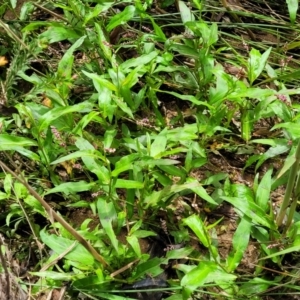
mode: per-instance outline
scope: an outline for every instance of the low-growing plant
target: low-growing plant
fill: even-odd
[[[10,243],[14,257],[3,257],[9,247],[1,244],[1,262],[7,278],[13,273],[12,262],[22,258],[33,246],[34,259],[29,258],[27,280],[20,280],[25,292],[39,298],[43,292],[58,289],[67,285],[66,299],[88,298],[93,299],[201,299],[207,296],[213,299],[265,299],[273,290],[278,294],[297,291],[297,271],[287,269],[297,263],[299,217],[297,210],[299,191],[299,141],[297,96],[299,89],[289,80],[298,78],[300,73],[288,64],[294,60],[285,57],[279,67],[275,62],[295,46],[298,41],[289,42],[281,52],[276,45],[266,46],[256,38],[256,31],[262,30],[263,25],[242,23],[250,16],[261,22],[276,22],[272,16],[241,10],[222,0],[223,10],[217,17],[215,3],[173,1],[153,2],[102,3],[75,0],[44,3],[24,3],[19,12],[15,1],[0,7],[1,17],[9,9],[16,15],[13,24],[4,18],[0,23],[3,35],[0,39],[8,48],[0,46],[1,96],[0,115],[1,230],[7,240],[17,242],[26,239],[32,241],[19,256],[14,243]],[[287,1],[287,12],[292,26],[282,19],[277,35],[284,36],[284,30],[298,32],[296,19],[298,3]],[[228,34],[221,19],[225,13],[244,28],[250,39],[246,41],[233,31]],[[282,203],[273,205],[273,195],[281,187],[284,195]],[[6,296],[14,296],[8,285]],[[177,14],[169,13],[176,8]],[[274,36],[274,27],[269,30]]]

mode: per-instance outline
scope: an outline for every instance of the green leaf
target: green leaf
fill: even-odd
[[[97,201],[97,208],[100,221],[103,228],[105,232],[108,236],[113,246],[118,253],[118,241],[114,232],[113,225],[113,221],[114,223],[117,219],[117,214],[113,203],[112,202],[108,202],[104,199],[99,197]]]
[[[190,227],[190,228],[196,235],[199,239],[202,244],[206,247],[209,247],[210,242],[209,238],[209,234],[207,231],[203,222],[200,218],[200,217],[194,214],[189,217],[184,219],[183,218],[183,223],[188,226]]]
[[[75,128],[72,131],[73,134],[81,136],[83,135],[83,130],[91,121],[99,119],[98,114],[99,116],[100,112],[92,111],[89,113],[84,115],[77,124]]]
[[[21,183],[19,181],[15,181],[14,183],[14,187],[13,189],[16,197],[22,199],[28,196],[29,193],[27,188]]]
[[[47,234],[45,230],[41,230],[40,233],[40,237],[43,243],[44,243],[57,254],[59,255],[65,253],[68,248],[71,248],[75,241],[74,240],[70,240],[60,236],[52,235]],[[76,244],[72,251],[65,255],[64,258],[79,263],[83,266],[92,266],[94,263],[94,259],[92,255],[80,244]]]
[[[182,168],[171,165],[158,165],[159,168],[165,172],[170,175],[179,177],[181,178],[180,182],[184,181],[185,177],[186,177],[186,173]]]
[[[191,57],[195,59],[197,59],[199,58],[199,54],[197,50],[197,49],[184,45],[176,43],[172,43],[169,49],[170,50],[175,51],[185,56]]]
[[[113,17],[111,18],[109,23],[106,28],[108,32],[109,32],[116,27],[120,25],[124,25],[134,17],[136,10],[135,6],[129,5],[130,6],[126,6],[126,7],[122,12],[117,14]]]
[[[115,184],[114,187],[116,188],[133,189],[140,189],[144,188],[144,183],[138,181],[130,180],[121,179],[117,179]]]
[[[96,159],[99,158],[103,161],[106,162],[108,162],[106,158],[98,151],[94,149],[90,149],[92,150],[83,150],[77,151],[62,157],[55,160],[56,161],[51,162],[51,165],[62,163],[62,162],[72,160],[78,158],[88,157]]]
[[[131,118],[134,119],[134,117],[132,111],[128,106],[127,103],[124,102],[122,98],[118,97],[114,97],[113,100],[117,106],[118,107]]]
[[[210,27],[206,22],[200,21],[195,21],[191,22],[186,22],[185,26],[186,26],[197,36],[204,40],[203,41],[204,45],[205,49],[206,49],[217,42],[218,40],[218,28],[216,23],[213,23]]]
[[[103,146],[104,146],[104,149],[108,149],[112,147],[111,146],[117,133],[117,131],[114,126],[111,126],[105,130]]]
[[[71,182],[63,183],[47,191],[45,194],[46,195],[54,193],[58,193],[61,192],[66,194],[66,195],[80,192],[87,191],[91,190],[96,184],[96,182],[92,182],[90,183],[83,181],[77,181],[75,182]]]
[[[42,271],[38,272],[30,272],[31,275],[42,277],[54,280],[61,281],[70,281],[74,278],[74,274],[70,273],[63,273],[52,271]]]
[[[6,198],[10,198],[12,186],[13,182],[11,173],[10,175],[8,172],[5,176],[3,183],[3,187],[5,192],[5,195],[8,197]]]
[[[96,89],[98,93],[98,103],[99,109],[103,118],[107,118],[107,116],[111,122],[113,117],[117,105],[113,104],[112,97],[112,92],[117,92],[117,89],[114,84],[96,74],[86,72],[83,70],[82,72],[88,77],[92,79],[93,81],[94,86]]]
[[[5,134],[0,134],[0,151],[14,150],[17,148],[26,147],[37,146],[37,143],[33,140],[27,138],[21,137]]]
[[[182,100],[186,100],[189,101],[194,104],[199,105],[203,105],[209,108],[214,108],[206,102],[198,100],[195,96],[191,95],[187,95],[181,94],[174,92],[159,90],[159,92],[160,92],[172,95]]]
[[[94,291],[90,292],[95,295],[100,297],[100,299],[117,300],[125,300],[124,297],[125,296],[114,295],[111,293],[103,293]],[[126,295],[126,300],[136,300],[136,298],[131,298],[127,296]],[[98,289],[96,288],[95,288],[96,290]]]
[[[25,21],[29,19],[29,18],[33,12],[35,8],[32,2],[25,2],[27,3],[23,3],[21,8],[20,15],[20,19],[21,21]]]
[[[196,139],[198,139],[198,135],[199,129],[197,125],[198,124],[186,124],[182,127],[179,127],[174,129],[168,130],[166,134],[168,141],[181,142],[187,141],[191,142],[191,140]]]
[[[297,0],[286,0],[287,6],[288,4],[288,9],[291,23],[294,24],[296,19],[298,9],[298,5],[299,1]]]
[[[4,134],[0,134],[0,151],[16,151],[25,156],[35,161],[40,161],[40,158],[38,154],[34,153],[34,152],[24,148],[23,147],[37,146],[37,143],[33,140],[26,138]]]
[[[97,23],[95,23],[95,27],[98,37],[98,44],[102,51],[103,51],[104,57],[113,63],[115,62],[115,59],[113,55],[112,50],[105,33],[104,32],[101,26]],[[84,70],[83,72],[85,73]]]
[[[202,186],[202,185],[198,183],[198,181],[192,178],[188,178],[186,182],[198,184],[196,186],[191,188],[191,190],[195,193],[200,197],[205,200],[209,203],[216,205],[218,205],[218,204],[206,191]]]
[[[268,255],[269,255],[276,252],[277,251],[276,248],[272,248],[268,247],[270,243],[270,239],[272,239],[274,238],[273,233],[271,235],[269,230],[262,227],[256,226],[258,227],[252,227],[251,232],[251,237],[255,238],[260,244],[263,251]],[[271,260],[275,263],[278,264],[280,264],[281,259],[278,257],[276,257]],[[272,238],[269,236],[272,235]]]
[[[96,160],[92,157],[88,156],[84,156],[83,155],[82,160],[87,168],[92,172],[97,175],[98,179],[100,180],[102,184],[109,184],[110,182],[110,173],[108,169],[104,166],[102,165]],[[77,138],[75,144],[80,150],[90,150],[95,151],[94,146],[89,143],[86,139],[82,138]]]
[[[162,173],[158,171],[154,171],[152,174],[153,178],[156,180],[164,187],[172,185],[173,182],[172,181],[169,177],[164,174],[162,174]]]
[[[206,280],[210,273],[213,273],[217,268],[217,266],[215,262],[206,261],[202,261],[197,267],[193,269],[185,275],[182,279],[180,285],[184,288],[183,293],[184,299],[188,299],[195,290],[201,286],[205,284]]]
[[[166,136],[164,134],[164,130],[163,132],[162,130],[161,135],[157,135],[154,140],[152,144],[151,145],[150,152],[150,156],[152,156],[154,158],[159,158],[161,157],[161,153],[165,151],[167,142]]]
[[[10,0],[11,5],[13,9],[15,9],[17,5],[17,0]]]
[[[264,153],[260,155],[257,163],[255,169],[256,170],[268,159],[278,156],[288,151],[290,148],[286,141],[284,141],[279,143],[275,146],[270,148]]]
[[[247,248],[249,242],[251,227],[251,222],[250,222],[248,217],[245,217],[241,219],[241,220],[236,231],[235,231],[232,244],[233,244],[233,248],[228,257],[227,258],[227,271],[230,272],[234,271],[237,267],[242,259],[245,252]]]
[[[33,208],[33,210],[39,213],[44,216],[46,215],[45,212],[45,210],[41,203],[34,197],[30,195],[28,195],[24,200],[24,202],[32,208]]]
[[[73,52],[79,47],[80,47],[86,37],[87,36],[83,36],[75,42],[65,53],[60,61],[58,65],[57,75],[59,79],[66,80],[70,80],[72,75],[72,68],[74,59]]]
[[[150,159],[145,161],[145,164],[141,163],[141,165],[147,165],[152,167],[155,166],[170,166],[178,164],[180,164],[180,161],[171,159]],[[175,173],[178,174],[183,174],[180,170],[179,173]],[[177,176],[174,174],[173,174],[173,175]]]
[[[137,153],[133,153],[126,156],[124,156],[119,160],[117,162],[115,166],[115,169],[111,172],[112,177],[117,177],[120,173],[124,172],[133,168],[133,162],[139,158],[140,156],[141,155]]]
[[[156,41],[165,42],[167,39],[161,27],[155,23],[155,20],[148,15],[147,16],[151,21],[153,28],[157,38],[156,37]]]
[[[5,200],[9,199],[9,195],[8,195],[5,193],[0,191],[0,200]]]
[[[195,18],[190,8],[188,7],[187,7],[186,3],[180,0],[180,1],[177,2],[180,13],[181,19],[183,24],[190,21],[195,21]]]
[[[274,223],[274,220],[271,220],[269,216],[265,213],[265,211],[252,201],[246,200],[242,198],[238,197],[231,197],[221,196],[221,198],[230,203],[240,212],[244,215],[248,216],[254,222],[262,225],[275,230],[276,227]]]
[[[178,249],[175,249],[171,250],[166,253],[166,257],[168,260],[173,259],[185,259],[195,250],[192,246],[189,246]]]
[[[265,174],[262,179],[258,186],[256,193],[255,201],[257,205],[261,207],[264,211],[267,211],[269,207],[270,197],[271,188],[272,184],[272,175],[273,169],[269,169]]]
[[[163,190],[159,191],[152,192],[152,194],[148,196],[144,199],[145,208],[148,208],[149,206],[153,206],[157,205],[159,201],[165,201],[171,196],[176,193],[178,193],[182,191],[191,189],[199,186],[200,184],[197,182],[190,182],[192,183],[187,183],[179,185],[178,184],[165,187]]]
[[[271,52],[272,48],[270,47],[269,49],[265,51],[263,55],[257,50],[254,48],[252,48],[249,55],[248,64],[248,78],[250,82],[251,86],[255,80],[256,80],[263,70],[266,64],[268,58]]]
[[[272,254],[264,257],[260,259],[263,260],[276,257],[278,256],[282,256],[289,253],[298,252],[300,251],[300,245],[295,245],[297,246],[290,247],[285,249]]]
[[[136,236],[132,235],[133,236],[127,236],[126,239],[127,241],[130,245],[139,259],[141,256],[142,255],[140,246],[138,238]]]
[[[279,123],[273,126],[271,130],[277,129],[279,128],[283,128],[291,135],[293,139],[299,138],[300,136],[300,124],[298,123],[291,122],[288,122],[284,123]]]
[[[133,87],[138,81],[140,77],[141,77],[145,74],[147,70],[146,69],[143,65],[141,65],[130,71],[128,75],[121,81],[121,89],[122,95],[130,106],[133,107],[133,105],[128,101],[129,97],[131,99],[132,97],[131,92],[129,89]]]
[[[161,274],[163,271],[160,266],[164,261],[166,259],[162,258],[155,257],[155,258],[149,260],[138,265],[136,269],[136,271],[132,279],[134,280],[139,278],[146,274],[149,276],[154,277],[155,277]]]
[[[131,70],[129,69],[134,68],[141,66],[145,66],[155,58],[158,56],[158,52],[156,51],[154,51],[148,54],[144,54],[136,58],[134,58],[127,60],[120,65],[120,69],[125,73],[127,73],[131,71]]]
[[[84,17],[83,27],[92,19],[99,16],[101,13],[106,11],[115,3],[111,2],[103,2],[105,3],[98,4],[94,7],[89,7],[89,9],[88,13],[85,14]]]
[[[248,144],[248,142],[251,138],[251,132],[252,134],[254,120],[253,115],[253,110],[248,108],[249,106],[248,102],[246,105],[247,106],[242,109],[241,110],[241,135],[242,139],[246,141]]]
[[[220,287],[225,286],[227,290],[230,284],[231,286],[233,283],[232,281],[236,280],[237,276],[232,274],[230,274],[224,270],[224,269],[219,266],[217,266],[217,269],[213,271],[208,275],[206,279],[206,283],[212,283],[212,282],[216,283],[220,285]]]
[[[268,281],[264,279],[260,278],[253,278],[255,279],[251,279],[245,283],[240,286],[238,292],[239,298],[246,298],[252,295],[261,294],[259,293],[263,294],[268,288],[272,287],[275,283],[272,279],[272,281]]]
[[[95,73],[89,73],[83,70],[82,72],[88,77],[93,80],[96,88],[99,86],[102,86],[108,88],[109,90],[117,92],[117,87],[109,81]],[[95,84],[96,83],[98,84]]]
[[[286,160],[285,158],[284,164],[281,170],[280,171],[277,176],[277,179],[284,175],[287,171],[289,171],[292,166],[296,161],[296,159],[295,155],[293,155],[289,156]]]
[[[74,39],[79,39],[80,37],[76,31],[67,27],[63,25],[57,25],[60,23],[52,23],[53,28],[52,26],[46,31],[39,35],[39,39],[43,44],[45,39],[49,44],[54,43],[55,43],[60,41]]]
[[[42,116],[41,117],[39,121],[39,132],[43,132],[46,128],[48,128],[53,121],[60,117],[70,113],[79,112],[83,113],[84,112],[90,112],[93,108],[93,107],[92,103],[91,103],[87,101],[71,106],[63,107],[57,107],[52,109],[46,113]]]
[[[151,231],[145,230],[137,230],[133,232],[132,235],[136,236],[138,238],[145,238],[151,236],[157,236],[157,234]]]

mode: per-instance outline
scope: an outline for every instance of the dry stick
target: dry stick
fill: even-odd
[[[68,20],[60,15],[48,9],[43,6],[36,3],[34,3],[32,2],[33,5],[41,9],[42,10],[46,11],[48,13],[53,16],[66,22],[68,22]]]
[[[9,34],[24,47],[24,49],[28,50],[29,52],[30,50],[24,42],[10,29],[8,25],[6,25],[0,18],[0,27],[1,25],[8,34]]]
[[[110,267],[102,256],[97,252],[93,246],[89,244],[87,240],[75,230],[61,217],[51,208],[48,204],[24,179],[19,176],[13,171],[4,163],[0,160],[0,166],[4,169],[27,188],[31,195],[37,199],[45,209],[49,216],[51,216],[64,227],[67,231],[71,233],[75,239],[85,247],[92,255],[96,260],[100,262],[103,266],[108,268],[111,272],[112,271]]]

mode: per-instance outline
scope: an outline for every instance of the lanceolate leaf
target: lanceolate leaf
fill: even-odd
[[[217,266],[215,262],[207,261],[202,261],[197,267],[193,269],[182,278],[181,283],[180,283],[184,290],[183,292],[184,294],[184,299],[188,299],[190,297],[191,293],[195,291],[198,287],[203,286],[206,281],[206,280],[210,273],[213,273],[217,268]]]
[[[206,247],[209,247],[210,240],[209,239],[209,234],[206,228],[205,227],[203,222],[199,216],[195,215],[191,215],[191,216],[183,220],[183,223],[190,227],[199,239],[202,244]]]
[[[108,202],[104,199],[102,198],[98,198],[97,203],[97,207],[100,221],[103,228],[105,232],[109,238],[112,244],[116,251],[118,251],[118,241],[114,232],[113,226],[113,222],[117,219],[117,215],[114,206],[112,202]]]
[[[296,16],[297,14],[299,1],[297,0],[286,0],[286,4],[287,2],[290,18],[291,22],[293,25],[296,19]]]
[[[240,262],[243,257],[244,253],[246,250],[249,242],[251,226],[251,223],[249,218],[245,216],[246,217],[243,217],[237,229],[234,234],[233,239],[233,248],[229,255],[227,259],[227,271],[230,272],[234,271],[236,269]]]
[[[84,112],[89,112],[91,111],[93,107],[91,103],[89,102],[82,102],[82,103],[71,106],[54,108],[49,111],[40,118],[39,123],[39,132],[41,132],[47,128],[53,121],[62,116],[70,113],[79,112],[83,113]]]
[[[248,62],[248,77],[251,84],[256,80],[263,70],[267,61],[268,58],[271,52],[272,48],[269,48],[265,53],[261,55],[261,53],[257,50],[254,48],[252,48],[250,52],[250,54]]]
[[[45,230],[41,230],[43,231],[40,231],[40,236],[43,242],[44,243],[57,254],[59,255],[63,253],[74,244],[75,241],[59,236],[53,235],[49,235]],[[80,244],[76,244],[72,251],[71,252],[66,254],[65,257],[66,258],[70,260],[81,264],[84,266],[92,266],[94,262],[94,259],[92,255]]]
[[[252,201],[251,201],[237,197],[227,197],[223,196],[221,198],[230,203],[237,209],[237,211],[248,216],[248,217],[252,219],[252,222],[265,226],[271,229],[275,229],[276,227],[273,220],[270,219],[270,218],[261,207],[260,207]]]
[[[131,6],[126,6],[126,7],[123,11],[123,12],[117,14],[113,17],[111,19],[109,23],[106,28],[108,32],[109,32],[116,27],[124,24],[128,21],[129,21],[134,17],[136,9],[134,6],[130,5]]]
[[[85,36],[84,36],[79,39],[68,49],[59,63],[58,68],[57,74],[59,79],[60,78],[66,80],[70,80],[72,75],[72,68],[74,59],[73,52],[79,47],[80,47],[83,42],[85,38]]]
[[[71,194],[84,191],[88,191],[92,189],[92,187],[94,187],[96,183],[94,182],[89,183],[84,181],[77,181],[75,182],[71,182],[63,183],[49,190],[45,193],[46,195],[48,194],[61,192],[67,194]]]
[[[268,207],[269,207],[270,195],[272,183],[272,169],[269,169],[265,174],[262,179],[258,186],[255,198],[255,202],[265,211],[267,211]]]
[[[0,134],[0,151],[13,150],[14,150],[14,147],[24,147],[37,146],[37,143],[33,140],[27,138],[9,135],[7,134]]]

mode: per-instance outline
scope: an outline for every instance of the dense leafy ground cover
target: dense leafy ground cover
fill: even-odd
[[[258,1],[241,3],[237,1],[132,1],[53,0],[37,2],[11,1],[0,5],[0,75],[1,79],[0,108],[0,151],[1,181],[0,202],[1,258],[0,297],[8,299],[74,299],[297,299],[299,275],[300,217],[297,211],[300,185],[298,172],[300,155],[299,138],[299,26],[297,22],[298,1]]]

